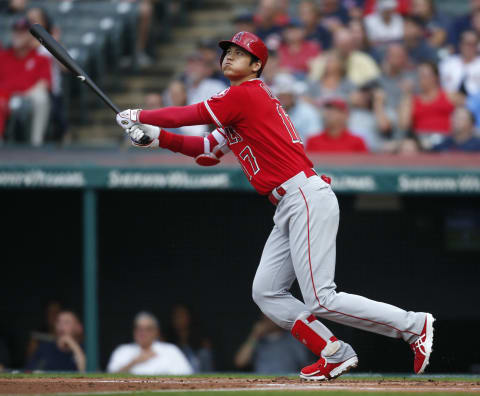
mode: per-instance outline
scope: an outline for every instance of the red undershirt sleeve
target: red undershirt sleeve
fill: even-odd
[[[203,102],[196,104],[178,107],[169,107],[153,110],[143,110],[140,112],[139,119],[140,122],[146,124],[154,125],[167,128],[177,128],[182,126],[201,125],[214,123],[205,107]]]
[[[186,136],[173,133],[162,129],[159,138],[159,146],[170,150],[174,152],[179,152],[187,156],[194,158],[201,154],[205,153],[205,138],[198,136]],[[211,151],[218,143],[211,133],[207,138],[209,142],[209,151]]]

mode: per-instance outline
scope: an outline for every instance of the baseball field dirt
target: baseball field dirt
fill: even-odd
[[[213,394],[217,396],[237,394],[259,395],[268,394],[274,396],[290,394],[303,395],[332,393],[336,396],[346,393],[373,393],[377,396],[384,393],[391,395],[408,392],[420,392],[424,394],[464,394],[475,393],[480,394],[480,377],[462,378],[449,377],[445,379],[438,377],[417,379],[396,377],[345,377],[333,381],[318,383],[305,381],[292,377],[207,376],[193,377],[126,377],[106,376],[98,375],[68,376],[8,375],[0,376],[0,394],[73,394],[124,394],[133,393],[137,395],[144,392],[181,395],[194,393]]]

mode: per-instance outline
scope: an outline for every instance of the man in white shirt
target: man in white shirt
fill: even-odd
[[[396,0],[378,0],[376,12],[369,15],[365,18],[365,27],[368,38],[373,45],[385,45],[392,42],[399,41],[403,38],[403,18],[396,12],[397,2]]]
[[[192,374],[193,370],[190,364],[178,347],[173,344],[158,341],[160,331],[158,321],[152,314],[145,312],[141,312],[134,318],[134,332],[133,330],[134,343],[121,345],[116,348],[111,356],[107,367],[107,371],[113,373],[127,373],[139,375],[160,375],[164,374],[173,375],[185,375]]]
[[[468,30],[461,34],[460,49],[460,53],[449,56],[445,60],[440,63],[439,68],[442,86],[448,93],[463,92],[468,96],[476,94],[480,92],[480,58],[477,54],[479,42],[478,38],[474,31]]]

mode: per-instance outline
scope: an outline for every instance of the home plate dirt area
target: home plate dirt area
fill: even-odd
[[[222,390],[272,390],[295,391],[306,390],[329,391],[349,391],[366,392],[377,391],[410,392],[480,392],[480,381],[476,380],[456,381],[451,379],[447,381],[432,379],[415,380],[411,379],[366,379],[350,378],[324,382],[310,382],[288,377],[259,378],[237,377],[154,377],[150,378],[142,377],[127,378],[97,377],[78,377],[72,378],[60,377],[33,377],[23,376],[19,378],[10,377],[0,377],[0,394],[41,394],[74,393],[134,392],[145,391],[167,391],[176,390],[180,391],[203,390],[207,391]]]

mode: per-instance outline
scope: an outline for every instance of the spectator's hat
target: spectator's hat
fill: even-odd
[[[13,22],[12,26],[12,30],[29,30],[31,26],[30,23],[27,18],[23,17],[20,17]]]
[[[377,6],[377,10],[381,12],[382,11],[396,9],[397,7],[397,1],[395,0],[378,0]]]
[[[332,108],[346,112],[347,110],[348,112],[348,105],[346,101],[344,99],[340,98],[329,98],[324,101],[323,106],[326,108]]]

